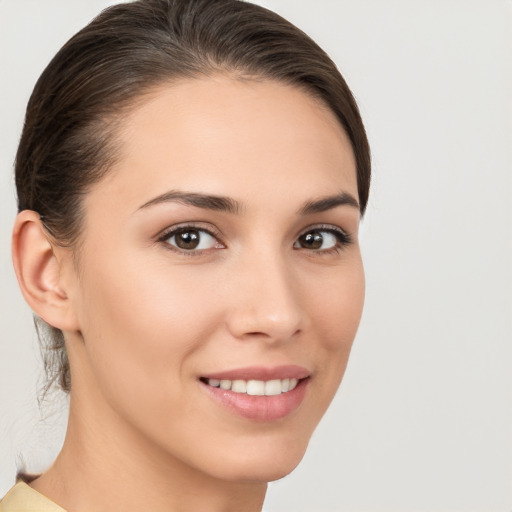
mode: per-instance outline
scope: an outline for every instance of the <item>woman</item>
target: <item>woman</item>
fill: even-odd
[[[279,16],[260,7],[235,0],[142,0],[109,8],[62,47],[38,81],[30,100],[15,165],[19,210],[13,233],[13,260],[20,287],[51,347],[48,363],[62,389],[71,393],[67,437],[54,465],[37,477],[24,476],[2,501],[0,511],[18,510],[21,503],[28,510],[261,510],[267,483],[291,472],[302,457],[312,433],[339,386],[359,322],[364,298],[364,276],[358,242],[358,226],[369,196],[370,164],[366,135],[354,99],[334,64],[314,42]]]

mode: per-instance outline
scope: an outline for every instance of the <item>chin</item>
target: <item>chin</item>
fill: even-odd
[[[258,482],[270,482],[278,480],[290,474],[298,465],[302,459],[306,450],[307,444],[303,445],[297,443],[293,446],[283,446],[278,449],[273,448],[269,446],[270,449],[260,449],[257,454],[253,453],[246,454],[242,459],[238,453],[230,462],[228,457],[225,458],[221,468],[218,468],[220,478],[229,481]]]

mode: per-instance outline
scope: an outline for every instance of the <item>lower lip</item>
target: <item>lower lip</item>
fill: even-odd
[[[273,396],[255,396],[242,393],[236,393],[232,391],[210,386],[206,383],[200,382],[201,384],[217,402],[228,409],[232,412],[248,419],[264,422],[269,422],[284,418],[300,407],[305,395],[307,386],[309,382],[309,377],[299,381],[297,385],[293,390]]]

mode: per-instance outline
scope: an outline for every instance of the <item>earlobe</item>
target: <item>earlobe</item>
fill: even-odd
[[[14,226],[12,240],[12,255],[14,267],[21,291],[25,299],[34,312],[49,324],[62,330],[74,330],[78,328],[66,285],[63,281],[62,266],[64,262],[62,256],[65,250],[54,246],[48,236],[37,212],[25,210],[18,214]],[[62,253],[57,255],[57,248]]]

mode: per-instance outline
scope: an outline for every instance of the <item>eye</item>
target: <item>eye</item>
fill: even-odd
[[[187,252],[208,250],[214,248],[224,248],[224,247],[215,236],[206,230],[189,226],[185,226],[172,230],[161,237],[161,241],[166,243],[181,251]]]
[[[301,249],[306,249],[314,251],[323,251],[336,250],[350,243],[350,236],[340,229],[329,227],[331,228],[319,228],[310,230],[300,235],[296,242],[294,244],[294,248]]]

